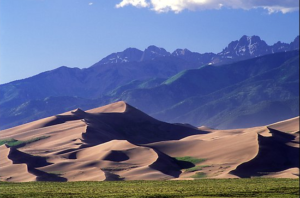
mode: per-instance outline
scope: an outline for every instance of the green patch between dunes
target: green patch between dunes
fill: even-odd
[[[0,146],[4,144],[5,144],[10,147],[22,147],[28,144],[39,141],[40,140],[42,140],[48,138],[48,136],[40,136],[42,137],[38,137],[23,141],[14,139],[13,138],[0,140]]]
[[[205,179],[190,181],[136,181],[114,182],[67,182],[63,183],[43,182],[17,183],[0,182],[0,198],[21,198],[25,197],[38,198],[92,198],[105,197],[109,198],[114,197],[125,198],[129,197],[133,198],[137,197],[146,198],[154,198],[189,197],[193,198],[210,197],[235,197],[244,198],[251,197],[294,198],[299,197],[299,179],[276,179],[257,178],[253,179],[222,179],[218,180],[214,179]]]
[[[12,138],[8,139],[6,139],[0,140],[0,146],[4,144],[8,144],[6,145],[12,144],[17,141],[18,140],[16,140]]]
[[[203,165],[201,166],[197,166],[190,168],[186,169],[185,172],[193,172],[202,170],[204,168],[209,167],[211,167],[207,165]]]
[[[184,156],[186,157],[175,157],[176,160],[180,161],[189,162],[196,165],[197,164],[201,163],[207,160],[205,159],[200,159],[188,156]]]

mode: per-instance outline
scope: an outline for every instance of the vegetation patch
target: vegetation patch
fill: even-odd
[[[140,166],[126,166],[122,167],[111,167],[103,168],[100,170],[105,171],[112,172],[116,171],[120,171],[129,170],[134,168],[138,168]]]
[[[8,139],[6,139],[0,140],[0,146],[4,144],[7,144],[8,145],[13,143],[17,141],[18,140],[16,140],[12,138]]]
[[[190,168],[186,169],[185,172],[194,172],[202,170],[204,168],[209,167],[211,167],[207,165],[203,165],[201,166],[197,166]]]
[[[202,172],[197,172],[196,174],[191,177],[191,178],[198,179],[206,178],[206,174]]]
[[[20,183],[0,182],[0,198],[25,198],[29,197],[34,198],[101,198],[112,198],[116,197],[121,198],[164,198],[185,197],[189,198],[228,197],[237,197],[241,198],[252,197],[293,198],[299,198],[299,179],[278,179],[257,178],[253,179],[199,179],[191,181],[129,181],[107,182],[66,182],[62,183],[52,182],[38,182]]]
[[[19,148],[31,143],[36,142],[47,138],[50,136],[40,136],[42,137],[38,137],[23,141],[14,139],[13,138],[0,140],[0,146],[4,144],[5,144],[9,147],[15,147]]]
[[[186,157],[176,157],[174,158],[178,161],[188,162],[191,163],[195,165],[206,161],[206,159],[200,159],[188,156],[184,156]]]

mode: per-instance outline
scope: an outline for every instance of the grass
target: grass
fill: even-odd
[[[195,165],[203,162],[207,160],[204,159],[201,159],[195,158],[188,156],[184,156],[186,157],[175,157],[176,160],[181,161],[187,162],[191,163]]]
[[[204,168],[209,167],[211,167],[207,165],[203,165],[201,166],[197,166],[190,168],[187,169],[183,172],[193,172],[202,170]]]
[[[192,178],[197,179],[201,179],[206,178],[206,174],[202,172],[197,172],[196,174],[191,177]]]
[[[23,141],[14,139],[13,138],[0,140],[0,146],[4,144],[5,144],[10,147],[22,147],[28,144],[39,141],[40,140],[48,138],[48,136],[40,136],[42,137],[38,137]]]
[[[256,197],[294,198],[299,197],[299,179],[276,179],[257,178],[253,179],[222,179],[218,180],[214,179],[206,179],[190,181],[137,181],[115,182],[71,182],[61,183],[43,182],[21,183],[16,183],[0,182],[0,198],[21,198],[25,197],[40,198],[92,198],[105,197],[109,198],[114,197],[135,198],[139,197],[144,198],[165,198],[188,197],[192,198],[215,197],[237,197],[241,198]]]
[[[17,141],[18,140],[16,140],[12,138],[8,139],[6,139],[0,140],[0,146],[4,144],[11,144]]]

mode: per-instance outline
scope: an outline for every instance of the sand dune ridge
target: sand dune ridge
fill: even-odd
[[[171,124],[159,121],[147,115],[124,102],[119,102],[87,111],[78,109],[6,130],[1,131],[1,140],[13,138],[17,141],[24,141],[20,147],[4,145],[0,146],[0,180],[17,182],[40,181],[90,181],[147,180],[196,179],[199,175],[210,178],[276,177],[299,178],[299,117],[269,125],[245,129],[227,130],[218,130],[207,127],[198,128],[181,124]],[[187,162],[189,166],[184,167],[181,162],[174,158],[187,157],[191,159],[196,159],[197,163]],[[29,141],[38,137],[37,141]]]

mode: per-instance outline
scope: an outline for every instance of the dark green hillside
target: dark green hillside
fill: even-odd
[[[274,71],[276,74],[267,74],[264,78],[267,80],[272,80],[276,82],[285,78],[289,78],[293,77],[297,82],[297,66],[299,65],[299,61],[296,57],[298,56],[298,51],[275,54],[222,66],[208,66],[182,72],[169,79],[162,85],[151,89],[143,89],[129,90],[123,93],[119,99],[127,102],[150,114],[157,116],[157,118],[167,121],[173,121],[170,117],[174,118],[174,117],[182,115],[184,112],[180,111],[173,111],[169,108],[180,105],[183,110],[186,114],[189,111],[194,110],[204,103],[196,100],[192,101],[188,98],[195,97],[199,98],[204,97],[210,97],[210,94],[226,88],[230,89],[221,93],[223,94],[215,97],[209,98],[209,102],[215,101],[236,90],[233,95],[242,92],[236,89],[243,85],[241,83],[250,79],[254,78],[252,83],[256,83],[255,77],[275,69],[287,63],[287,66],[282,68],[282,71]],[[296,90],[297,86],[291,86],[283,85],[286,87],[281,87],[280,89],[285,91],[285,88]],[[299,94],[291,90],[293,93],[290,97],[300,96]],[[295,66],[293,67],[288,66],[288,62],[288,61],[292,61]],[[184,119],[185,122],[192,122],[192,124],[198,124],[192,120]],[[249,91],[246,91],[243,97],[248,97]],[[269,94],[272,94],[272,88],[268,89]],[[163,113],[167,108],[170,113]],[[204,116],[208,116],[209,115],[203,112]],[[261,98],[261,96],[253,96],[256,97]],[[258,94],[257,92],[252,94]],[[276,96],[276,100],[279,100]],[[284,99],[288,99],[286,96]],[[237,108],[238,106],[233,107]]]
[[[135,80],[128,83],[124,85],[118,87],[112,91],[108,94],[111,97],[117,97],[125,91],[128,90],[137,89],[141,89],[146,88],[144,89],[151,88],[158,86],[166,80],[163,78],[150,78],[152,79],[142,80]]]
[[[211,127],[226,128],[248,127],[267,124],[300,115],[299,114],[299,55],[290,59],[280,66],[253,77],[241,82],[217,91],[206,96],[200,95],[184,100],[168,109],[154,115],[162,120],[162,118],[172,122],[189,122],[197,126],[206,125]]]

